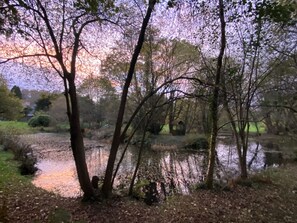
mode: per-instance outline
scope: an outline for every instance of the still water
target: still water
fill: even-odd
[[[138,179],[148,179],[157,182],[163,182],[167,188],[174,188],[177,192],[185,194],[190,193],[194,185],[202,181],[205,177],[207,165],[207,153],[200,151],[189,151],[183,150],[158,152],[146,149],[142,157],[141,164],[138,174]],[[78,182],[74,162],[71,153],[65,153],[62,158],[40,158],[37,166],[39,170],[33,181],[35,185],[42,188],[59,194],[65,197],[77,197],[82,195]],[[237,154],[234,145],[221,142],[219,142],[217,148],[216,171],[216,179],[220,181],[224,181],[229,178],[237,175],[239,171],[237,160]],[[282,154],[276,150],[269,150],[257,142],[251,142],[249,146],[248,159],[247,157],[249,171],[252,172],[260,171],[269,166],[279,166],[282,162]],[[104,145],[104,146],[92,148],[86,151],[86,158],[89,171],[91,177],[95,175],[99,176],[99,178],[103,178],[108,158],[110,145]],[[124,159],[120,167],[115,183],[116,189],[123,189],[127,188],[134,170],[137,160],[139,149],[136,147],[130,147],[127,151]],[[119,156],[122,152],[121,149]]]

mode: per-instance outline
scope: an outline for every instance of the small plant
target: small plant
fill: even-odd
[[[143,190],[144,187],[149,185],[150,181],[149,183],[149,180],[145,179],[141,180],[138,180],[136,184],[134,185],[133,196],[134,197],[138,199],[143,199],[145,198],[145,194]]]

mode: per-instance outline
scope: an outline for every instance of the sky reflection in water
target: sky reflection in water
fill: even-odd
[[[207,157],[206,153],[196,152],[179,151],[162,152],[146,151],[142,160],[142,164],[137,176],[141,178],[147,178],[154,181],[160,182],[164,182],[167,188],[174,185],[178,192],[187,194],[191,192],[191,185],[201,182],[204,179],[206,171]],[[44,159],[39,161],[38,165],[39,171],[34,179],[33,183],[37,186],[49,191],[52,191],[66,197],[77,197],[82,195],[82,191],[80,190],[75,169],[73,158],[70,156],[62,160],[52,160]],[[237,161],[237,154],[234,145],[229,145],[221,143],[217,146],[217,165],[216,178],[220,180],[226,179],[239,173]],[[102,178],[105,170],[109,152],[109,146],[92,149],[86,152],[86,158],[90,174],[90,177],[97,175]],[[250,171],[260,171],[268,165],[278,165],[280,161],[271,161],[267,162],[268,155],[263,150],[261,145],[251,141],[247,160]],[[119,170],[119,176],[115,182],[115,187],[124,182],[132,175],[138,154],[138,148],[132,148],[128,150],[126,155]],[[276,158],[281,156],[275,156]]]

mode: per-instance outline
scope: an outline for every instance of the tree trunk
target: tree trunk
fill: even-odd
[[[90,181],[88,170],[85,158],[85,152],[84,147],[83,136],[81,130],[79,115],[79,111],[75,84],[73,79],[68,79],[69,87],[69,94],[71,105],[71,110],[72,111],[68,112],[69,116],[70,131],[71,139],[70,137],[71,142],[71,146],[73,154],[80,186],[84,194],[84,198],[87,199],[94,197],[94,191]]]
[[[174,91],[171,91],[170,93],[170,97],[169,112],[169,133],[173,134],[171,133],[173,133],[174,119]]]
[[[110,197],[112,190],[112,179],[115,161],[119,145],[120,145],[121,134],[121,130],[126,103],[129,87],[133,76],[136,63],[142,47],[144,41],[145,33],[149,20],[155,4],[156,4],[156,0],[151,0],[144,19],[139,36],[138,41],[136,46],[131,60],[129,69],[126,80],[124,85],[119,108],[114,134],[109,157],[105,174],[102,190],[103,195],[107,198]]]
[[[215,163],[215,152],[218,130],[218,111],[219,95],[221,79],[221,74],[223,59],[225,48],[226,43],[225,30],[224,6],[223,0],[219,0],[219,14],[221,26],[221,44],[220,51],[217,62],[217,67],[215,81],[215,86],[213,92],[213,97],[211,101],[211,115],[212,121],[211,132],[209,149],[209,153],[208,168],[207,172],[206,181],[207,188],[212,189],[213,187],[213,179]]]
[[[147,124],[146,122],[146,126],[144,131],[143,132],[142,138],[141,145],[139,149],[139,151],[137,161],[133,175],[130,183],[128,195],[131,196],[133,195],[133,189],[137,173],[139,169],[141,162],[142,154],[144,147],[143,149],[144,145],[145,138],[146,132]]]
[[[248,175],[247,168],[247,158],[246,160],[247,153],[247,149],[248,149],[246,145],[243,145],[242,154],[243,155],[239,158],[240,160],[240,161],[241,177],[240,175],[241,179],[247,179]]]

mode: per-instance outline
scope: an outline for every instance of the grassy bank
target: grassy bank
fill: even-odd
[[[2,150],[0,150],[0,188],[6,188],[10,186],[11,185],[17,185],[21,184],[27,186],[32,184],[30,182],[31,178],[29,177],[22,176],[19,174],[18,167],[19,163],[13,160],[13,154],[9,152],[6,152]]]
[[[26,134],[35,133],[36,131],[37,130],[29,126],[27,122],[8,121],[0,121],[0,132],[4,132],[8,134],[13,134],[17,135],[22,134]]]

